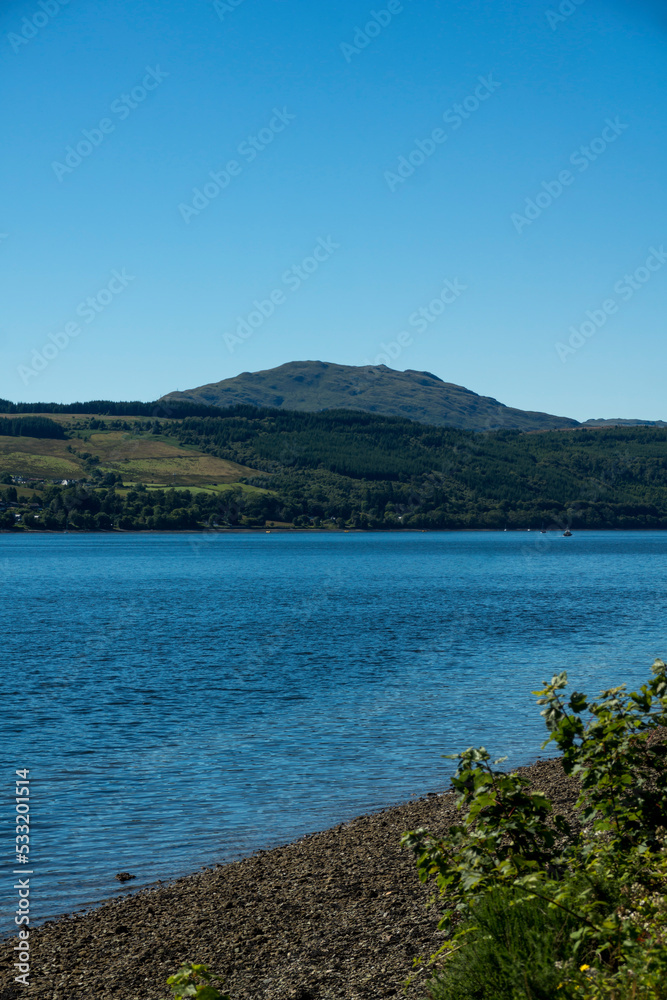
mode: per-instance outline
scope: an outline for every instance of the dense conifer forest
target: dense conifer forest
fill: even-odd
[[[234,409],[226,418],[187,418],[178,429],[179,440],[225,458],[266,471],[269,475],[250,482],[276,491],[301,518],[337,517],[357,527],[397,526],[420,528],[491,527],[554,527],[564,522],[581,527],[646,527],[667,525],[667,431],[646,427],[524,433],[517,431],[476,432],[437,428],[403,420],[336,410],[316,415],[281,411],[258,411],[251,407]]]

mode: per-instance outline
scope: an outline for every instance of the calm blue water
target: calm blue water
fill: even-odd
[[[41,920],[123,891],[113,877],[121,869],[138,875],[131,888],[285,841],[392,802],[443,787],[452,764],[439,756],[479,743],[519,764],[539,755],[543,725],[530,692],[553,673],[565,668],[583,691],[644,679],[655,656],[666,656],[667,533],[578,533],[573,536],[500,533],[0,536],[0,653],[3,694],[0,843],[4,932],[13,920],[13,784],[15,768],[31,769],[33,915]]]

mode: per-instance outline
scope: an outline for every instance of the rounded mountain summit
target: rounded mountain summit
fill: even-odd
[[[162,397],[161,402],[186,401],[218,407],[228,407],[241,404],[309,412],[344,409],[405,418],[432,425],[473,430],[515,429],[525,431],[579,427],[579,421],[541,412],[525,411],[507,406],[490,397],[481,396],[462,386],[445,382],[432,373],[414,370],[398,371],[383,365],[349,366],[317,361],[294,361],[263,371],[242,373],[234,377],[185,391],[172,392]]]

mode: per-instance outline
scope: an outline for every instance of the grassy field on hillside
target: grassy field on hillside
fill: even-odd
[[[66,452],[67,441],[30,438],[23,438],[0,436],[0,475],[6,473],[27,478],[79,478],[83,475],[81,463]]]
[[[118,432],[93,433],[81,447],[99,457],[101,470],[119,472],[126,480],[184,486],[226,483],[233,483],[246,476],[254,474],[254,470],[236,463],[205,454],[194,448],[175,444],[160,436],[146,435],[139,436]],[[78,442],[71,441],[72,447],[79,451]]]
[[[162,435],[121,431],[82,431],[84,436],[61,440],[39,438],[0,436],[0,474],[39,479],[81,479],[87,476],[86,457],[98,458],[97,468],[102,472],[120,472],[124,481],[169,486],[192,486],[209,487],[236,483],[239,479],[256,474],[255,470],[234,462],[209,455],[190,445],[182,445]],[[66,415],[56,415],[56,420],[74,433],[81,422]]]

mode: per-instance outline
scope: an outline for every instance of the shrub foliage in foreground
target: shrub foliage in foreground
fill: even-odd
[[[580,829],[574,832],[542,793],[529,790],[527,778],[497,770],[485,748],[471,748],[454,757],[459,762],[453,782],[463,820],[438,838],[422,828],[405,834],[402,841],[416,853],[420,880],[435,879],[447,906],[440,924],[448,938],[432,961],[443,961],[441,972],[430,988],[435,1000],[667,1000],[667,745],[656,739],[656,728],[667,726],[667,666],[656,659],[650,682],[631,694],[622,686],[604,691],[597,702],[576,691],[565,701],[566,673],[559,674],[537,694],[550,735],[544,745],[554,741],[562,753],[565,772],[580,781]]]
[[[183,1000],[188,997],[194,997],[198,1000],[230,1000],[229,994],[223,994],[210,983],[215,978],[219,978],[204,964],[185,963],[178,972],[168,978],[167,982],[173,993],[173,1000]]]

